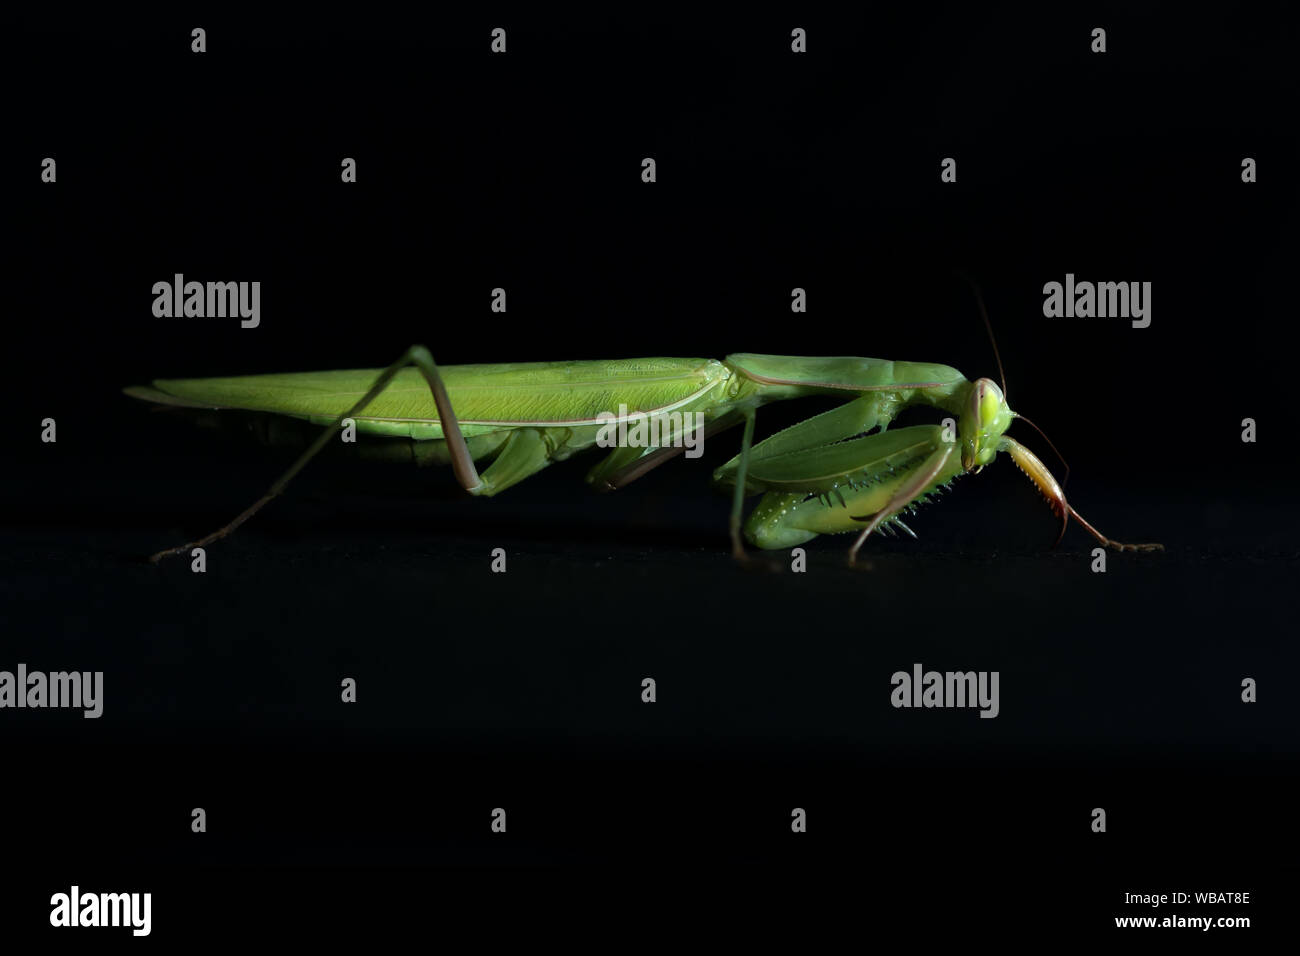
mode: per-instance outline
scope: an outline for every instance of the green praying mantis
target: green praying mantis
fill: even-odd
[[[986,377],[970,381],[949,365],[845,357],[803,357],[740,353],[718,360],[679,358],[438,366],[427,347],[416,345],[385,370],[356,370],[155,381],[152,387],[128,387],[125,393],[150,402],[193,409],[241,410],[294,418],[328,426],[263,496],[228,524],[202,539],[156,553],[151,562],[225,538],[282,491],[292,479],[345,426],[378,438],[383,456],[451,466],[458,483],[473,496],[496,495],[554,462],[605,442],[612,425],[653,418],[664,424],[655,441],[619,445],[591,469],[586,481],[601,491],[620,488],[686,449],[689,429],[700,440],[732,426],[743,425],[740,453],[714,472],[715,484],[733,489],[729,534],[736,559],[748,560],[741,535],[759,549],[789,549],[822,534],[858,532],[847,556],[851,566],[866,539],[876,530],[911,532],[901,518],[966,473],[977,473],[1005,451],[1037,487],[1062,523],[1058,544],[1072,516],[1104,546],[1121,550],[1160,550],[1160,544],[1124,544],[1102,535],[1067,502],[1062,486],[1035,454],[1004,432],[1018,416],[1007,404],[1005,389]],[[807,396],[832,396],[843,403],[753,444],[756,409],[763,404]],[[943,424],[888,428],[901,411],[912,406],[930,406],[951,415]],[[742,524],[745,497],[762,493],[759,503]],[[480,473],[475,463],[491,461]]]

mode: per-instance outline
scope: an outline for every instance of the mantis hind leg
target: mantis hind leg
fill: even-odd
[[[483,494],[487,487],[477,471],[436,364],[429,350],[420,344],[410,348],[395,362],[382,372],[363,397],[322,432],[265,494],[228,524],[201,539],[161,551],[151,556],[150,563],[156,563],[166,556],[183,553],[227,537],[268,503],[280,494],[288,484],[325,446],[341,429],[344,420],[358,415],[388,386],[399,371],[411,365],[418,367],[430,388],[437,408],[453,470],[458,482],[471,494]],[[489,471],[495,469],[500,462],[499,458]]]

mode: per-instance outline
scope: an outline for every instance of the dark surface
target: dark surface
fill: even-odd
[[[17,64],[47,81],[18,106],[18,300],[8,332],[14,410],[3,481],[2,667],[105,671],[105,717],[4,710],[6,845],[45,876],[23,885],[22,923],[75,876],[154,886],[174,927],[207,911],[176,888],[214,879],[309,896],[320,880],[379,897],[442,879],[318,870],[319,865],[490,867],[578,862],[703,879],[721,866],[798,882],[833,873],[899,874],[882,909],[984,907],[981,919],[1044,914],[1093,930],[1124,914],[1122,892],[1254,888],[1257,914],[1280,913],[1297,852],[1294,436],[1288,411],[1294,304],[1294,84],[1280,24],[1093,13],[1034,20],[873,12],[808,20],[814,53],[790,56],[787,17],[701,22],[511,18],[507,57],[486,56],[488,22],[470,17],[417,26],[373,16],[340,27],[206,18],[210,53],[192,57],[185,14],[124,24],[35,24]],[[284,454],[153,413],[118,390],[154,378],[386,365],[415,341],[449,363],[763,351],[927,359],[996,378],[996,367],[960,269],[982,282],[1007,369],[1010,403],[1044,427],[1071,462],[1070,500],[1108,535],[1166,543],[1163,555],[1109,555],[1106,574],[1090,571],[1092,541],[1075,526],[1054,551],[1055,520],[1005,459],[915,516],[919,539],[868,545],[869,571],[845,568],[846,538],[813,541],[806,574],[741,571],[726,552],[727,503],[707,478],[738,446],[734,433],[611,496],[590,495],[581,480],[590,458],[558,465],[493,501],[461,498],[448,473],[338,462],[315,466],[233,539],[211,547],[205,575],[142,556],[212,530],[250,503],[288,462]],[[179,270],[196,279],[261,279],[263,324],[152,318],[149,286]],[[913,665],[1001,672],[1001,716],[891,708],[889,677]],[[1065,276],[1154,282],[1152,326],[1042,318],[1042,284]],[[760,412],[761,433],[817,410],[815,402]],[[1094,18],[1110,29],[1110,54],[1087,54]],[[36,156],[58,158],[58,186],[35,182]],[[809,288],[809,315],[789,315],[792,286]],[[359,159],[359,184],[336,182],[343,155]],[[958,157],[958,184],[938,183],[939,158]],[[1260,183],[1239,182],[1241,156],[1259,158]],[[508,289],[507,316],[487,312],[489,289]],[[488,833],[488,812],[508,808],[508,836]],[[59,421],[56,446],[34,440],[44,416]],[[191,807],[208,809],[210,833],[189,833]],[[788,832],[793,806],[808,808],[809,833]],[[644,155],[659,160],[659,183],[638,181]],[[339,703],[341,678],[358,679],[358,704]],[[1240,702],[1243,677],[1259,681],[1259,703]],[[1088,831],[1096,806],[1108,809],[1108,833]],[[1239,441],[1245,416],[1259,421],[1258,443]],[[639,700],[645,676],[658,681],[658,703]],[[1014,431],[1059,472],[1038,436]],[[508,552],[507,574],[488,570],[496,547]]]

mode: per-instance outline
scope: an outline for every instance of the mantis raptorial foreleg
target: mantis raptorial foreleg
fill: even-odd
[[[901,510],[935,493],[961,473],[957,453],[946,454],[955,444],[945,440],[943,426],[906,427],[827,443],[819,447],[753,459],[750,464],[751,482],[767,491],[747,521],[745,532],[753,543],[766,549],[796,546],[819,534],[861,532],[861,523],[876,518],[873,529],[894,525]],[[720,481],[733,479],[732,463],[719,470]]]
[[[482,494],[489,487],[479,475],[460,429],[449,397],[431,353],[424,346],[416,345],[411,347],[394,363],[382,372],[362,398],[327,427],[265,494],[228,524],[201,539],[161,551],[151,556],[150,563],[156,563],[164,557],[189,551],[227,537],[283,491],[292,479],[311,461],[342,428],[344,420],[359,415],[391,382],[402,369],[414,364],[420,370],[429,386],[440,417],[440,421],[456,479],[470,494]],[[489,472],[502,462],[499,457]],[[527,475],[520,475],[515,481]]]
[[[888,416],[881,413],[877,396],[870,396],[851,401],[779,431],[753,447],[749,455],[747,475],[763,480],[762,471],[770,464],[788,456],[789,462],[800,463],[808,460],[807,453],[844,441],[888,422]],[[741,455],[738,455],[714,472],[714,481],[728,484],[735,480]]]
[[[869,535],[879,527],[881,523],[905,508],[925,492],[944,470],[954,452],[954,444],[945,442],[942,447],[935,450],[897,489],[886,504],[868,523],[849,550],[848,562],[851,567],[856,563],[856,554]]]
[[[798,456],[844,441],[871,431],[879,425],[883,431],[892,417],[882,409],[881,397],[871,394],[850,401],[781,430],[754,446],[751,456],[751,462],[757,472],[761,464],[784,455]]]

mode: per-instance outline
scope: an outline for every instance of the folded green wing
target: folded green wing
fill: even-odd
[[[601,412],[618,413],[621,404],[631,413],[670,409],[702,394],[730,375],[723,363],[707,359],[651,358],[626,360],[445,366],[439,369],[466,436],[524,425],[555,426],[592,423]],[[194,407],[233,409],[288,415],[328,424],[355,405],[374,383],[383,370],[361,369],[216,378],[155,380],[154,389],[130,388],[127,393],[147,400]],[[427,384],[417,368],[407,368],[355,419],[363,431],[423,438],[440,438],[439,416]]]

